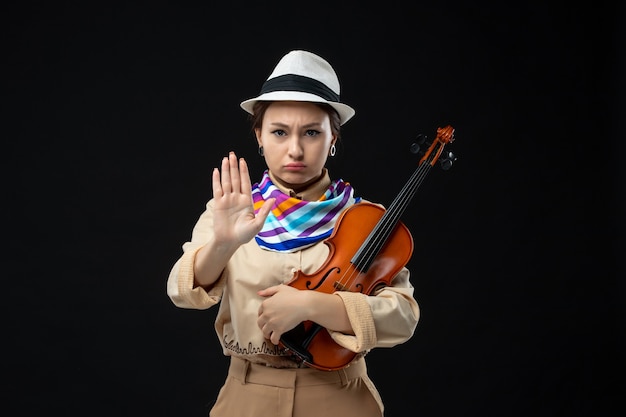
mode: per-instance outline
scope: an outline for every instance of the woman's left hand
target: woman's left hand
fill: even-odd
[[[305,296],[304,292],[293,287],[281,284],[267,288],[258,292],[259,296],[266,297],[259,308],[257,324],[262,331],[265,338],[269,339],[276,346],[279,342],[282,334],[292,329],[300,323],[306,320],[306,309]]]

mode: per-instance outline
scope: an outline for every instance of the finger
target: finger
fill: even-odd
[[[223,196],[223,191],[221,186],[220,177],[220,173],[218,168],[214,168],[212,174],[212,183],[213,195],[216,199]]]
[[[231,178],[229,160],[226,156],[222,159],[221,170],[221,185],[223,193],[229,193],[232,191]]]
[[[247,193],[245,194],[251,193],[251,182],[248,168],[247,163],[244,158],[240,158],[239,163],[239,168],[241,180],[241,188],[242,192]]]
[[[232,191],[237,193],[241,192],[241,183],[239,169],[239,165],[235,153],[231,151],[229,154],[229,163],[230,175]]]
[[[269,199],[263,202],[263,204],[257,213],[255,221],[256,220],[257,221],[260,228],[262,227],[262,226],[265,222],[270,212],[274,206],[276,201],[276,198],[269,198]]]
[[[261,329],[262,332],[264,337],[267,339],[271,339],[272,331],[266,323]]]
[[[278,288],[278,286],[272,286],[258,291],[257,294],[264,297],[268,297],[273,295],[277,292]]]

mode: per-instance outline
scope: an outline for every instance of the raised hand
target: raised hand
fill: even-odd
[[[238,160],[234,152],[230,152],[228,156],[223,158],[221,164],[221,171],[215,168],[212,174],[212,183],[214,202],[214,236],[217,242],[229,245],[240,245],[248,242],[260,231],[269,212],[276,199],[268,199],[255,216],[251,192],[251,182],[247,164],[242,157]]]

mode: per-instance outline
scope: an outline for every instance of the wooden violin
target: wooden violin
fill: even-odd
[[[346,209],[338,219],[332,234],[323,242],[330,248],[329,256],[321,267],[314,273],[309,275],[298,270],[287,284],[301,290],[313,290],[331,294],[338,291],[349,291],[372,295],[390,284],[392,279],[409,261],[413,252],[413,240],[409,229],[399,220],[432,166],[439,160],[444,169],[448,169],[455,158],[451,153],[440,160],[445,145],[454,141],[454,129],[450,126],[437,129],[437,135],[421,159],[417,168],[386,211],[381,206],[367,202],[361,202]],[[336,370],[347,366],[357,354],[337,344],[325,328],[311,321],[305,321],[283,335],[279,344],[288,350],[297,361],[321,370]]]

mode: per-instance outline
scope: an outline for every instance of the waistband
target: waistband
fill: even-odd
[[[319,370],[315,368],[275,368],[261,364],[257,364],[238,357],[231,356],[229,370],[229,375],[243,383],[249,383],[275,386],[283,388],[289,388],[299,386],[305,386],[340,383],[343,386],[347,385],[348,381],[360,377],[367,375],[367,369],[365,359],[361,357],[342,369],[331,371]]]

